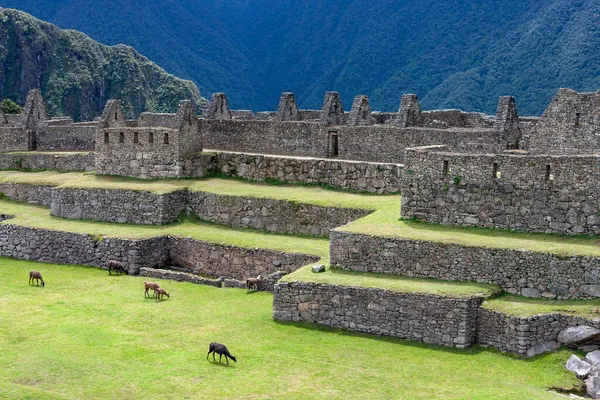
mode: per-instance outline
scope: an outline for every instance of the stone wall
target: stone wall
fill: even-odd
[[[587,299],[600,297],[600,257],[582,256],[565,257],[549,253],[534,252],[515,249],[507,249],[467,246],[459,244],[423,241],[397,237],[384,237],[332,231],[330,235],[330,249],[331,265],[342,269],[398,275],[432,278],[451,281],[462,281],[497,284],[510,293],[528,296],[564,299]]]
[[[475,128],[471,129],[461,128],[445,129],[423,128],[419,127],[402,129],[394,125],[350,126],[345,125],[329,126],[314,122],[280,121],[272,121],[200,120],[200,130],[205,149],[250,153],[325,158],[335,158],[346,160],[369,161],[383,163],[402,163],[405,148],[424,145],[445,144],[454,151],[477,152],[497,152],[506,149],[506,140],[503,133],[491,128]]]
[[[55,126],[49,125],[44,129],[37,132],[36,140],[37,144],[36,149],[39,151],[93,151],[95,147],[95,143],[96,123],[74,123],[76,124],[60,125]]]
[[[561,314],[543,314],[527,317],[513,316],[481,307],[478,311],[478,344],[521,355],[533,355],[535,348],[547,342],[556,342],[559,332],[568,327],[580,325],[586,325],[600,328],[600,320]]]
[[[137,274],[140,268],[144,266],[161,266],[165,264],[169,254],[164,250],[166,238],[136,239],[102,238],[96,238],[90,235],[24,227],[2,223],[0,227],[0,255],[23,259],[46,262],[85,265],[104,266],[108,260],[117,260],[123,262],[130,274]]]
[[[56,187],[51,192],[51,215],[65,218],[140,224],[165,224],[176,220],[181,213],[185,211],[187,199],[187,191],[183,190],[162,194],[158,194],[146,191],[119,189],[80,188],[66,188]]]
[[[52,200],[52,192],[54,188],[52,186],[36,185],[23,184],[8,182],[2,182],[0,185],[0,193],[12,199],[29,203],[38,204],[48,207],[50,207]]]
[[[579,93],[569,89],[560,89],[557,93],[529,136],[527,142],[527,149],[536,154],[597,154],[600,150],[600,136],[598,132],[600,128],[600,93]]]
[[[406,150],[404,174],[402,180],[402,217],[450,225],[511,229],[535,232],[581,234],[600,234],[600,155],[580,156],[537,156],[509,153],[495,155],[483,154],[458,154],[443,151],[446,147],[434,146]]]
[[[26,151],[30,149],[28,132],[20,127],[0,127],[0,136],[1,150],[5,152],[16,151]]]
[[[224,174],[251,180],[262,181],[266,179],[273,179],[284,182],[295,183],[321,184],[341,188],[385,194],[396,193],[400,192],[402,165],[394,164],[359,162],[330,159],[283,157],[276,156],[223,152],[218,152],[215,157],[215,170]]]
[[[245,228],[262,229],[272,232],[280,232],[294,234],[322,236],[328,236],[330,230],[370,214],[372,210],[367,210],[333,207],[325,207],[300,202],[262,198],[237,196],[229,196],[205,192],[189,192],[188,205],[192,212],[204,220],[238,228]]]
[[[0,170],[14,170],[18,169],[27,170],[54,170],[63,172],[78,171],[93,171],[95,162],[95,152],[83,153],[50,153],[28,152],[18,152],[16,153],[0,153]]]
[[[480,298],[457,299],[423,294],[393,292],[380,289],[352,287],[302,282],[280,282],[275,287],[273,307],[273,315],[276,320],[314,323],[354,331],[419,341],[431,344],[464,348],[474,343],[476,339],[476,324],[477,308],[481,302]]]
[[[215,278],[223,276],[239,280],[244,280],[249,277],[255,277],[261,274],[265,276],[278,271],[291,272],[309,263],[318,261],[319,257],[301,254],[281,252],[261,249],[247,249],[239,247],[220,245],[191,239],[172,237],[169,248],[170,258],[175,264],[186,267],[195,274]]]

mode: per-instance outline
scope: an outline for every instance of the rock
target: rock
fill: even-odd
[[[318,273],[325,272],[325,266],[322,264],[316,264],[312,266],[312,270],[314,273]]]
[[[592,371],[592,366],[588,362],[581,360],[577,355],[572,355],[568,360],[565,366],[566,369],[575,373],[576,376],[580,379],[585,379],[589,376]]]
[[[587,394],[594,399],[600,399],[600,377],[594,375],[585,380]]]
[[[579,350],[587,353],[588,352],[592,352],[599,349],[600,347],[600,345],[596,344],[585,344],[587,345],[583,345],[577,346],[577,350]]]
[[[539,290],[532,288],[524,288],[521,290],[521,294],[526,297],[534,298],[538,298],[541,297],[541,293]]]
[[[584,360],[590,364],[594,366],[600,366],[600,350],[596,350],[591,352],[586,355]]]
[[[570,327],[565,329],[560,332],[557,339],[559,343],[567,345],[574,345],[587,344],[591,342],[600,341],[600,330],[592,327],[583,325],[578,325],[580,326]]]
[[[560,346],[561,345],[557,342],[553,341],[549,341],[547,342],[539,343],[533,346],[527,350],[526,357],[532,357],[543,353],[552,351],[557,350]]]

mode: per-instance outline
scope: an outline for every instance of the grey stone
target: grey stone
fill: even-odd
[[[586,389],[586,393],[593,399],[600,399],[600,377],[594,375],[585,380]]]
[[[590,342],[591,341],[600,341],[600,330],[593,327],[582,325],[567,328],[559,332],[557,339],[559,343],[567,345],[578,345]]]
[[[316,264],[312,266],[312,271],[315,273],[320,273],[325,272],[325,265],[321,264]]]
[[[592,368],[590,364],[585,361],[581,360],[580,358],[575,355],[571,355],[571,356],[566,363],[565,368],[570,371],[575,373],[576,376],[580,379],[585,379],[591,374]]]
[[[600,367],[600,350],[594,350],[586,355],[585,357],[585,361],[594,366]]]
[[[532,357],[540,354],[557,350],[560,346],[559,342],[553,341],[549,341],[547,342],[539,343],[529,348],[526,353],[526,357]]]

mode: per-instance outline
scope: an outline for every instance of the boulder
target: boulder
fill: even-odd
[[[593,366],[595,366],[600,367],[600,350],[596,350],[592,352],[591,352],[586,355],[584,360]]]
[[[584,379],[588,378],[592,371],[592,366],[588,362],[581,360],[577,355],[572,355],[568,360],[565,366],[566,369],[575,373],[576,376],[580,379]]]
[[[583,325],[578,325],[580,326],[570,327],[563,330],[558,334],[558,343],[564,344],[568,346],[572,346],[592,344],[600,342],[600,330],[592,327]]]
[[[587,393],[591,398],[596,399],[600,399],[600,377],[595,375],[594,375],[585,380],[586,390]]]
[[[543,353],[552,351],[556,350],[560,347],[559,343],[553,341],[549,341],[549,342],[538,343],[527,350],[526,357],[532,357]]]
[[[314,273],[318,273],[325,272],[325,266],[322,264],[316,264],[312,266],[312,270]]]

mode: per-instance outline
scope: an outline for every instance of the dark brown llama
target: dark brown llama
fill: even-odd
[[[221,359],[224,354],[225,357],[228,365],[229,363],[227,358],[231,358],[234,362],[238,362],[235,356],[232,356],[228,350],[225,345],[216,342],[212,342],[209,346],[209,350],[207,356],[207,361],[210,354],[213,353],[213,360],[216,361],[215,357],[215,353],[220,355],[219,362],[220,363],[221,363]]]
[[[257,290],[260,282],[263,278],[262,274],[255,278],[248,278],[246,281],[246,286],[248,290]]]
[[[112,270],[115,270],[116,274],[116,275],[120,275],[122,273],[127,274],[127,270],[126,272],[124,265],[120,262],[115,260],[109,260],[107,263],[108,271],[109,269],[109,274],[112,275]]]
[[[145,297],[150,297],[149,292],[149,290],[153,290],[153,295],[152,297],[156,296],[156,291],[161,288],[160,287],[159,284],[152,282],[144,282],[145,288]]]
[[[29,276],[29,284],[31,285],[35,279],[37,285],[39,285],[39,282],[40,280],[43,288],[45,285],[45,283],[40,272],[36,271],[30,271]]]

